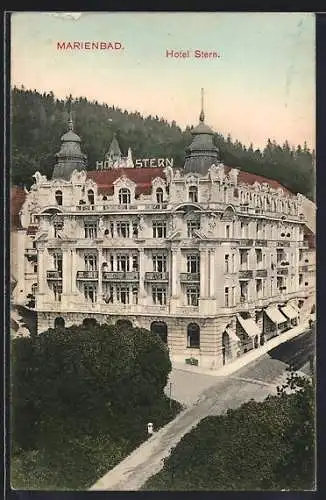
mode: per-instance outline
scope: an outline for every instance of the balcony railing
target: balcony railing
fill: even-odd
[[[240,239],[240,247],[252,247],[253,245],[253,240],[251,239]]]
[[[110,272],[104,271],[102,277],[103,281],[139,281],[139,272],[137,271],[125,271],[127,272],[121,271],[112,271]]]
[[[308,270],[308,265],[302,265],[300,266],[299,267],[299,271],[302,272],[307,272]]]
[[[167,272],[146,272],[145,275],[145,281],[168,281],[169,277],[169,273]]]
[[[48,271],[47,272],[47,279],[49,280],[53,279],[54,280],[62,279],[62,271],[54,270],[50,270]]]
[[[180,282],[199,282],[200,280],[200,273],[180,273]]]
[[[98,271],[96,270],[89,270],[87,271],[77,271],[77,280],[97,280],[98,278]]]
[[[34,256],[37,255],[37,249],[35,248],[26,248],[25,250],[25,254],[28,255]]]
[[[255,242],[255,246],[258,247],[267,247],[267,242],[268,244],[267,240],[259,239],[258,238]]]
[[[239,279],[249,279],[253,278],[253,271],[251,270],[239,270]]]
[[[280,275],[288,275],[289,271],[288,268],[280,267],[278,267],[277,270],[277,274]]]
[[[280,247],[290,247],[290,242],[288,241],[277,241],[277,246]]]
[[[258,269],[260,270],[256,270],[256,277],[259,278],[267,277],[267,269]]]

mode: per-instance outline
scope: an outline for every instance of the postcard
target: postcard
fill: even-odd
[[[10,14],[11,190],[10,235],[10,365],[11,369],[10,484],[14,490],[145,491],[314,491],[316,487],[315,430],[315,325],[316,321],[315,248],[315,16],[309,13],[143,12],[14,12]]]

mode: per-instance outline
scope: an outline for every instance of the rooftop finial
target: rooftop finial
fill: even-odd
[[[202,122],[204,122],[205,117],[204,110],[204,90],[202,87],[201,92],[201,110],[199,120]]]
[[[72,95],[70,94],[68,101],[69,118],[68,121],[68,130],[73,131],[73,127],[72,112]]]

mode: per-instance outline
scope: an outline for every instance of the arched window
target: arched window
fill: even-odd
[[[187,328],[187,347],[192,348],[200,348],[200,328],[198,324],[196,323],[190,323]]]
[[[65,321],[62,317],[58,317],[56,318],[55,319],[54,324],[54,328],[58,329],[61,328],[65,328]]]
[[[62,191],[58,190],[55,193],[55,198],[57,205],[60,205],[61,206],[63,202],[63,198]]]
[[[97,320],[94,318],[84,318],[83,323],[82,322],[83,326],[90,328],[93,327],[97,325]]]
[[[94,191],[92,190],[88,190],[88,201],[90,205],[94,205]]]
[[[198,201],[198,190],[197,186],[191,186],[189,189],[189,201],[192,202],[197,203]]]
[[[168,334],[168,330],[167,326],[165,322],[157,321],[155,321],[151,323],[151,328],[150,326],[151,333],[159,335],[161,339],[164,343],[167,343]]]
[[[122,205],[129,205],[131,201],[131,194],[129,189],[127,188],[121,188],[119,191],[119,204]]]
[[[132,328],[132,324],[130,320],[124,319],[117,320],[116,327],[122,331],[130,330]]]
[[[158,204],[164,203],[163,202],[163,189],[161,188],[157,188],[156,193],[156,200]]]

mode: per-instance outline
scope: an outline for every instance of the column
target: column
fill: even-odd
[[[205,247],[204,249],[200,249],[200,295],[202,298],[206,298],[208,294],[207,292],[208,290],[208,271],[208,251]]]
[[[144,280],[145,278],[145,261],[144,248],[139,248],[139,296],[144,298],[145,294]]]
[[[71,283],[70,270],[71,270],[70,261],[70,254],[68,249],[63,249],[63,267],[62,271],[63,289],[63,295],[69,295],[71,290],[71,286],[70,288]]]
[[[178,250],[176,249],[172,249],[171,254],[172,257],[171,262],[171,293],[172,297],[176,297],[178,294],[178,271],[177,267],[178,263]]]
[[[38,255],[38,269],[37,267],[38,273],[38,293],[40,294],[44,294],[45,292],[45,283],[47,278],[46,275],[47,270],[45,269],[44,268],[44,248],[40,249],[39,248]]]
[[[76,249],[72,249],[71,252],[71,290],[73,294],[76,294],[77,292],[77,283],[76,279],[77,271],[77,258]]]
[[[212,248],[209,252],[209,256],[210,274],[210,279],[209,283],[210,285],[209,293],[210,297],[214,297],[215,295],[215,287],[216,289],[215,280],[215,250],[213,249]]]
[[[103,252],[102,248],[99,248],[98,251],[98,266],[97,264],[98,272],[98,291],[97,295],[99,303],[100,301],[101,303],[103,299],[103,295],[102,276],[102,272],[103,256]]]

